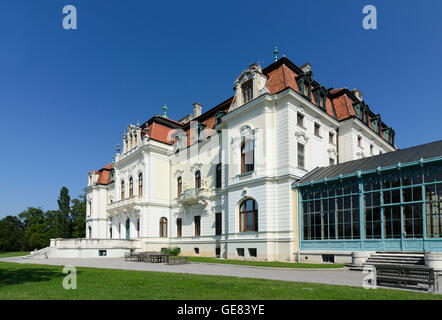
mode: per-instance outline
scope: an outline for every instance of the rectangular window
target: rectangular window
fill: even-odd
[[[257,249],[255,248],[250,248],[248,249],[249,253],[249,256],[252,257],[257,257]]]
[[[216,235],[221,235],[222,233],[222,213],[216,213],[215,220],[215,231]]]
[[[314,132],[315,136],[320,137],[321,137],[320,134],[320,125],[316,123],[314,125]]]
[[[330,144],[334,144],[334,134],[330,132],[329,135],[329,142]]]
[[[298,167],[302,169],[304,169],[305,161],[305,148],[303,144],[299,143],[298,142],[297,149]]]
[[[442,182],[437,184],[432,184],[425,186],[426,223],[427,233],[427,237],[432,238],[442,238]],[[426,179],[426,181],[431,179]]]
[[[304,127],[304,115],[300,114],[301,113],[297,113],[297,125],[301,127]]]
[[[244,257],[244,248],[239,248],[235,249],[237,250],[237,255],[240,257]]]
[[[200,236],[201,226],[201,216],[196,216],[194,217],[195,231],[195,236]]]
[[[335,164],[335,160],[333,158],[329,158],[329,165],[334,165]]]
[[[177,237],[182,237],[182,218],[177,218],[176,222],[177,226]]]
[[[253,84],[252,80],[250,80],[248,81],[242,85],[243,101],[244,104],[247,103],[253,99]]]

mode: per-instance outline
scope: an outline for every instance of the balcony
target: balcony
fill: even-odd
[[[143,201],[141,196],[135,195],[134,196],[117,201],[109,203],[108,202],[107,211],[109,214],[113,214],[130,211],[134,211],[139,210],[139,206]]]
[[[190,188],[192,189],[187,189],[183,191],[179,197],[177,198],[177,202],[183,205],[191,205],[200,203],[201,204],[206,204],[206,202],[210,196],[210,194],[208,190],[204,188]]]

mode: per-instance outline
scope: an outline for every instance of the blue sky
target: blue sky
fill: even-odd
[[[402,148],[441,139],[441,127],[442,21],[440,17],[442,2],[438,0],[412,1],[362,1],[356,0],[292,1],[155,1],[49,0],[41,1],[3,0],[0,4],[0,131],[2,142],[0,161],[0,216],[17,214],[29,206],[40,206],[45,210],[57,208],[57,199],[61,186],[68,186],[72,197],[78,196],[86,185],[88,172],[110,163],[127,124],[145,121],[167,104],[169,117],[177,119],[192,111],[192,103],[199,101],[207,110],[232,95],[234,79],[254,61],[266,66],[272,62],[274,46],[296,64],[311,63],[315,79],[326,87],[359,87],[371,109],[396,130],[396,144]],[[377,6],[378,30],[362,29],[362,8],[369,3]],[[77,6],[78,30],[65,30],[62,26],[62,8],[69,4]]]

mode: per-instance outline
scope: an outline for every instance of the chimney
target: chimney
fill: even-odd
[[[193,119],[194,119],[201,115],[202,113],[202,107],[204,107],[200,104],[196,102],[193,104],[194,112]]]
[[[311,64],[307,62],[308,63],[306,63],[302,66],[300,68],[304,73],[311,72],[312,70],[311,68]]]
[[[352,92],[357,99],[362,102],[362,99],[363,95],[361,91],[358,89],[356,88],[352,90]]]

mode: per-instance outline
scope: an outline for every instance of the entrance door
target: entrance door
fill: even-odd
[[[129,217],[126,221],[126,239],[129,239],[130,237],[130,221]]]

